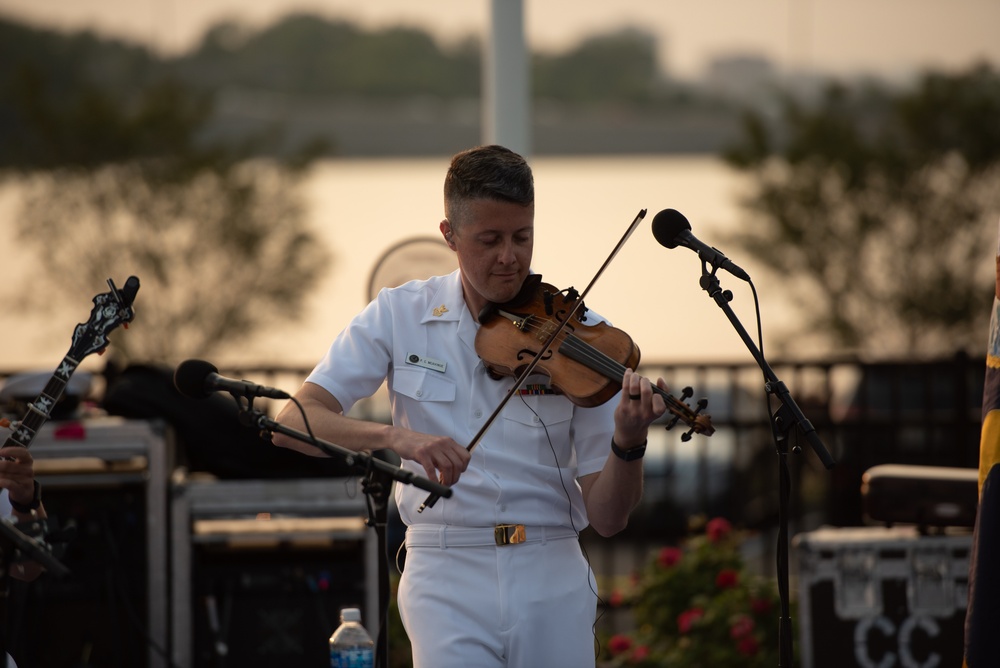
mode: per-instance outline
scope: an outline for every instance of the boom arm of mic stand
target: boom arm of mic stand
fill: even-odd
[[[443,497],[450,498],[453,493],[451,488],[379,459],[362,452],[357,452],[314,437],[281,424],[257,410],[253,410],[254,424],[261,429],[286,435],[318,448],[326,454],[341,459],[349,466],[361,474],[367,473],[369,469],[376,469],[401,483],[410,484]]]
[[[768,392],[777,396],[791,418],[792,424],[780,425],[786,432],[797,423],[810,445],[826,468],[831,470],[835,465],[835,461],[819,437],[813,425],[805,416],[790,394],[783,382],[778,379],[758,348],[729,305],[731,293],[721,290],[718,279],[713,273],[704,273],[700,281],[701,286],[713,299],[724,312],[764,373],[767,381],[766,388]]]

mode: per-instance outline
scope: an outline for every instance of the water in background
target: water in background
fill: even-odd
[[[722,244],[720,233],[741,223],[737,200],[743,178],[713,156],[603,156],[599,157],[540,157],[532,160],[536,182],[536,238],[534,269],[555,286],[585,288],[641,208],[647,210],[647,216],[592,290],[586,303],[632,336],[643,350],[643,361],[721,361],[749,359],[747,350],[720,309],[699,286],[700,262],[692,250],[662,248],[651,235],[650,224],[657,211],[673,207],[687,216],[698,239],[719,247],[754,276],[753,263]],[[410,238],[436,235],[443,214],[442,187],[448,157],[415,159],[329,160],[319,163],[304,186],[314,227],[334,255],[331,269],[310,295],[305,319],[299,322],[275,322],[272,328],[212,359],[217,364],[313,365],[323,354],[330,340],[367,301],[373,271],[387,250]],[[29,312],[5,312],[0,329],[0,370],[52,369],[68,349],[73,326],[88,317],[89,303],[78,311],[42,316]],[[745,283],[723,274],[722,285],[736,294],[732,305],[748,330],[754,333],[752,294]],[[11,239],[17,194],[8,187],[0,192],[0,232]],[[34,263],[28,254],[8,252],[0,270],[6,286],[17,273],[30,272]],[[765,333],[778,325],[779,306],[761,278],[755,277],[762,299]],[[134,329],[142,328],[141,308],[156,308],[143,302],[140,290]],[[103,292],[107,287],[99,284],[92,292]]]

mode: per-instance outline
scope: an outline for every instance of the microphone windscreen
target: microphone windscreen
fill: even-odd
[[[676,210],[672,209],[666,209],[656,214],[652,222],[652,232],[657,241],[662,245],[668,248],[675,248],[681,241],[677,238],[682,232],[691,230],[691,226],[685,216]]]
[[[206,398],[212,394],[205,387],[205,382],[209,375],[218,371],[216,367],[207,361],[193,359],[182,362],[175,371],[174,378],[174,384],[179,393],[186,397],[199,399]]]

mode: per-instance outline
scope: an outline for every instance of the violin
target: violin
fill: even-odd
[[[475,349],[493,376],[517,376],[514,385],[467,446],[470,451],[476,446],[524,379],[538,367],[549,376],[554,387],[576,404],[587,407],[603,404],[620,390],[626,368],[637,368],[640,350],[624,332],[602,323],[585,325],[583,299],[647,213],[642,209],[581,295],[572,290],[558,291],[552,286],[541,282],[541,275],[529,275],[517,296],[506,304],[488,304],[477,316],[481,326],[475,341]],[[700,399],[695,410],[684,402],[694,391],[685,387],[680,400],[654,385],[651,389],[663,398],[673,417],[666,427],[671,429],[679,420],[690,426],[681,439],[688,442],[694,432],[710,436],[715,432],[709,416],[700,412],[707,406],[707,400]],[[440,496],[432,492],[419,508],[418,513],[434,505]]]
[[[515,299],[503,304],[488,304],[478,316],[481,325],[475,340],[475,349],[493,377],[511,376],[518,377],[543,347],[555,330],[561,327],[559,334],[536,363],[536,369],[550,377],[552,385],[575,405],[591,407],[603,404],[619,392],[626,368],[637,369],[641,351],[627,333],[604,322],[585,324],[585,305],[576,303],[580,295],[572,288],[561,291],[542,281],[539,274],[531,274]],[[681,440],[688,441],[693,433],[711,436],[715,431],[709,415],[700,412],[707,407],[707,399],[701,399],[694,410],[684,401],[694,394],[691,388],[684,388],[681,400],[653,384],[652,389],[663,398],[673,418],[667,425],[668,430],[681,421],[690,427]],[[565,321],[572,313],[572,321]]]

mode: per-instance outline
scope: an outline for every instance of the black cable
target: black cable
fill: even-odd
[[[571,497],[562,474],[562,469],[550,435],[548,431],[547,426],[538,414],[526,401],[523,395],[519,395],[522,402],[538,419],[545,433],[547,442],[554,459],[555,467],[558,473],[560,482],[568,503],[568,515],[571,527],[576,534],[583,555],[588,565],[589,572],[594,573],[589,556],[585,547],[579,539],[580,531],[576,526],[573,518]],[[587,583],[588,587],[595,596],[599,604],[598,608],[600,611],[595,618],[592,630],[596,646],[595,657],[600,656],[601,646],[597,631],[598,624],[605,614],[602,606],[607,606],[607,602],[603,600],[591,582],[588,574]],[[596,573],[594,579],[596,583]]]

